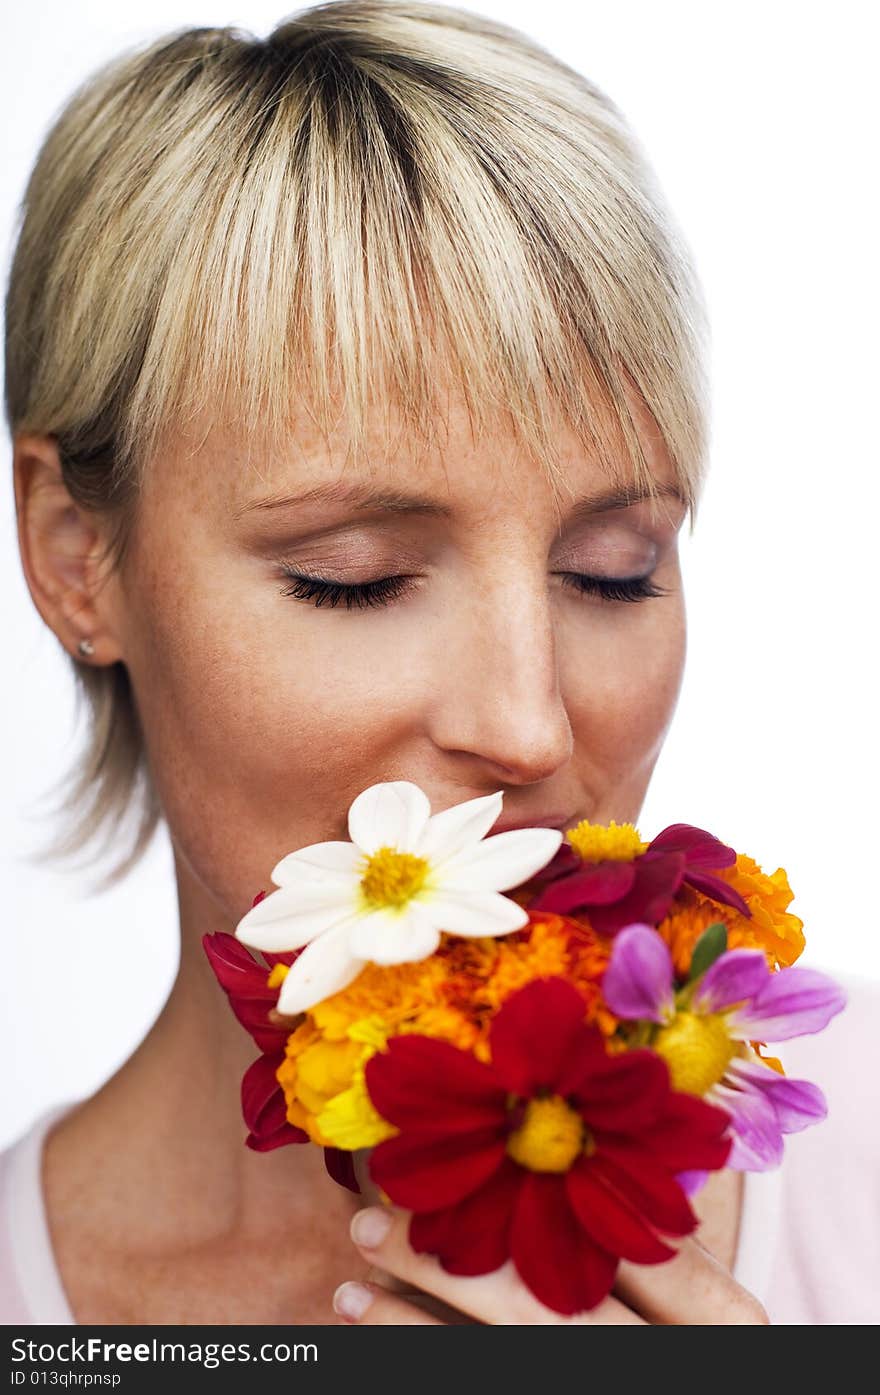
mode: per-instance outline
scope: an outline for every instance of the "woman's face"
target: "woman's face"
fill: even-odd
[[[380,780],[410,779],[425,789],[434,810],[503,789],[502,821],[636,819],[676,703],[685,659],[685,617],[677,545],[686,507],[676,496],[603,511],[577,510],[577,502],[610,491],[608,478],[563,429],[565,489],[559,519],[551,484],[506,434],[471,439],[466,413],[455,410],[437,447],[415,458],[399,440],[377,436],[364,466],[344,462],[344,444],[304,427],[292,438],[290,459],[247,467],[230,443],[210,435],[198,453],[165,452],[150,469],[126,561],[114,581],[117,629],[181,874],[216,927],[241,918],[283,854],[312,842],[347,838],[347,809],[360,790]],[[283,594],[296,586],[283,568],[350,587],[404,575],[403,594],[382,604],[347,607]],[[576,574],[611,580],[645,578],[664,594],[640,600],[611,600],[576,589]],[[673,469],[647,411],[634,402],[648,462],[659,484],[672,484]],[[416,493],[426,501],[415,509],[402,498]],[[396,498],[368,503],[366,490]]]

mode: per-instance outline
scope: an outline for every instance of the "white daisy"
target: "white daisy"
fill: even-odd
[[[355,797],[347,816],[351,842],[331,841],[309,845],[284,857],[270,874],[278,889],[251,908],[238,924],[235,936],[251,948],[278,953],[305,947],[284,979],[277,1008],[284,1014],[298,1014],[351,983],[368,961],[386,965],[424,960],[438,948],[442,930],[465,937],[500,936],[521,928],[529,921],[526,910],[498,892],[521,884],[546,864],[558,850],[564,833],[552,828],[517,829],[485,837],[501,812],[503,791],[466,801],[432,816],[427,795],[411,781],[378,782]]]

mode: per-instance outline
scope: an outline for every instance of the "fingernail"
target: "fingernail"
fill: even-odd
[[[357,1213],[351,1223],[350,1234],[354,1242],[360,1246],[367,1248],[374,1248],[380,1245],[386,1237],[391,1226],[392,1218],[385,1212],[378,1208],[368,1208]]]
[[[333,1308],[337,1314],[351,1321],[358,1321],[373,1301],[373,1295],[371,1291],[361,1284],[354,1282],[344,1282],[335,1292],[333,1298]]]

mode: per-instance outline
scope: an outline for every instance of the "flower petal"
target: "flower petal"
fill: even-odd
[[[409,781],[379,782],[361,792],[351,804],[348,815],[348,827],[351,840],[365,853],[371,854],[384,845],[394,847],[401,851],[412,851],[421,838],[430,816],[430,802],[419,786]]]
[[[314,938],[296,959],[282,983],[277,1007],[279,1012],[286,1015],[295,1015],[305,1011],[323,999],[341,990],[356,978],[364,966],[364,961],[351,954],[349,946],[351,922],[347,921]]]
[[[269,1012],[275,1009],[279,990],[275,988],[267,991],[270,995],[266,1001],[261,1003],[251,999],[243,999],[230,995],[228,1000],[230,1008],[242,1027],[250,1034],[259,1050],[265,1053],[270,1053],[283,1049],[290,1032],[289,1025],[272,1023],[269,1018]]]
[[[702,977],[692,999],[693,1005],[698,1013],[709,1014],[721,1012],[735,1004],[747,1001],[762,989],[771,974],[763,951],[750,949],[735,949],[726,951],[719,956]]]
[[[592,1163],[615,1191],[628,1199],[633,1207],[659,1231],[676,1236],[691,1234],[698,1222],[681,1187],[671,1174],[658,1166],[650,1154],[624,1140],[602,1138]]]
[[[604,1250],[578,1225],[567,1197],[563,1176],[529,1172],[523,1178],[511,1224],[510,1245],[512,1258],[520,1277],[536,1298],[548,1308],[563,1315],[569,1315],[595,1307],[610,1291],[617,1268],[617,1257]]]
[[[608,1054],[604,1049],[589,1056],[582,1052],[579,1059],[573,1054],[558,1082],[560,1093],[570,1097],[589,1128],[629,1135],[649,1127],[661,1117],[669,1096],[669,1075],[666,1063],[657,1053],[648,1049],[629,1050],[615,1055]]]
[[[422,1131],[471,1131],[493,1125],[501,1132],[506,1120],[506,1092],[491,1068],[467,1052],[445,1041],[413,1033],[390,1037],[385,1049],[370,1057],[365,1066],[365,1080],[370,1099],[381,1116],[396,1127]]]
[[[725,1165],[731,1146],[728,1134],[730,1116],[722,1109],[694,1095],[672,1091],[661,1115],[653,1124],[639,1131],[639,1144],[648,1151],[655,1160],[677,1175],[694,1169],[717,1170]]]
[[[845,1007],[847,999],[845,991],[829,977],[813,969],[789,967],[770,974],[760,992],[728,1019],[730,1031],[745,1040],[758,1040],[762,1042],[777,1042],[823,1030],[831,1019]]]
[[[246,1147],[257,1152],[268,1152],[280,1147],[310,1141],[304,1130],[288,1123],[285,1097],[276,1077],[277,1067],[284,1058],[283,1051],[276,1051],[260,1056],[246,1071],[241,1084],[241,1097],[243,1117],[250,1131],[245,1141]]]
[[[328,1174],[337,1184],[358,1195],[360,1190],[354,1167],[353,1156],[351,1152],[334,1147],[324,1147],[324,1153],[325,1167]]]
[[[703,895],[722,904],[726,904],[737,910],[746,918],[752,918],[752,911],[743,897],[725,880],[708,872],[685,870],[684,881]]]
[[[263,1000],[274,999],[274,992],[266,986],[267,973],[263,964],[258,962],[235,936],[222,932],[215,932],[203,935],[202,944],[216,977],[226,993],[241,998],[251,998]]]
[[[590,906],[588,912],[591,925],[600,935],[613,936],[630,923],[641,922],[656,925],[664,918],[682,881],[685,869],[685,854],[678,852],[663,853],[647,851],[630,864],[635,870],[634,884],[627,894],[614,903]]]
[[[262,1153],[272,1151],[280,1147],[293,1144],[306,1143],[310,1141],[308,1135],[302,1130],[285,1121],[275,1132],[264,1134],[249,1133],[245,1140],[245,1146],[255,1152]]]
[[[507,934],[525,926],[529,919],[527,911],[509,898],[492,891],[462,891],[450,890],[441,885],[436,892],[416,898],[416,902],[437,927],[450,933],[467,937],[490,937]]]
[[[216,977],[227,995],[230,1008],[239,1022],[250,1034],[261,1052],[270,1054],[283,1049],[289,1028],[270,1021],[268,1013],[276,1006],[277,989],[268,987],[268,973],[265,965],[258,962],[248,949],[233,936],[222,931],[202,936],[203,947]]]
[[[586,1050],[603,1059],[605,1054],[596,1029],[589,1030],[584,1023],[586,1005],[579,992],[562,977],[534,980],[508,997],[491,1023],[489,1038],[492,1066],[497,1078],[506,1089],[527,1099],[540,1089],[555,1091],[563,1075],[570,1067],[573,1058],[581,1060]]]
[[[332,928],[342,919],[350,917],[355,906],[354,896],[339,889],[318,884],[303,884],[296,887],[288,886],[270,894],[249,910],[236,927],[235,937],[243,943],[259,950],[279,951],[296,949]]]
[[[515,1203],[522,1181],[522,1170],[506,1156],[498,1168],[483,1184],[454,1205],[410,1217],[409,1242],[415,1253],[433,1253],[448,1272],[461,1275],[478,1275],[493,1272],[508,1260],[510,1253],[509,1230]]]
[[[533,908],[565,914],[575,910],[618,902],[633,888],[636,876],[634,861],[615,861],[605,860],[598,863],[580,863],[576,869],[547,882],[531,904]],[[630,921],[637,920],[638,916],[631,916]]]
[[[783,1153],[782,1131],[771,1101],[756,1087],[732,1088],[720,1083],[711,1090],[710,1099],[731,1115],[732,1148],[726,1165],[733,1170],[760,1171],[771,1169],[781,1164]]]
[[[689,1199],[698,1194],[708,1180],[711,1172],[703,1170],[690,1169],[676,1174],[676,1180]]]
[[[506,1155],[504,1139],[498,1126],[450,1134],[437,1130],[405,1133],[380,1142],[370,1153],[368,1162],[371,1178],[395,1204],[414,1211],[433,1211],[456,1203],[485,1183],[504,1162]]]
[[[333,884],[341,881],[348,886],[357,876],[357,867],[364,855],[361,849],[353,843],[341,841],[327,841],[306,846],[287,855],[278,862],[271,872],[271,878],[279,887],[291,883],[297,885],[304,880]]]
[[[602,991],[606,1004],[617,1017],[630,1020],[650,1020],[661,1024],[674,1007],[672,989],[674,970],[668,946],[654,928],[645,924],[635,923],[620,931],[614,941],[610,961],[602,980]]]
[[[566,1187],[569,1201],[584,1230],[607,1252],[643,1264],[654,1264],[673,1257],[674,1251],[660,1241],[655,1232],[627,1197],[617,1192],[587,1158],[581,1156],[566,1176]]]
[[[381,965],[390,965],[421,961],[434,952],[440,943],[440,933],[432,921],[411,901],[399,911],[382,908],[361,916],[353,925],[350,936],[350,951],[359,958]]]
[[[712,868],[732,866],[736,861],[735,849],[724,844],[713,835],[705,830],[685,823],[678,823],[666,827],[650,843],[650,849],[684,852],[686,856],[688,868]]]
[[[243,1118],[248,1128],[257,1135],[275,1133],[286,1120],[286,1101],[276,1074],[278,1067],[284,1059],[283,1052],[279,1051],[271,1055],[264,1054],[258,1057],[245,1072],[241,1084],[241,1105]]]
[[[794,1133],[823,1120],[827,1115],[827,1104],[822,1090],[811,1082],[789,1078],[760,1063],[741,1060],[735,1060],[729,1065],[727,1075],[741,1085],[747,1081],[769,1099],[783,1134]]]
[[[563,836],[560,830],[549,828],[527,828],[499,833],[463,849],[442,864],[438,871],[444,886],[453,888],[501,891],[519,885],[548,863],[560,846]]]
[[[445,860],[482,839],[497,820],[502,808],[503,790],[492,794],[468,800],[441,811],[431,816],[418,842],[412,849],[415,854],[426,857],[434,864]]]

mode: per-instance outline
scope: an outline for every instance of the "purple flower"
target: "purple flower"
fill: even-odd
[[[666,1060],[674,1088],[703,1096],[730,1114],[733,1145],[727,1166],[740,1170],[764,1170],[777,1166],[782,1159],[783,1137],[824,1119],[827,1109],[822,1091],[810,1082],[790,1079],[764,1063],[749,1045],[751,1041],[776,1042],[821,1031],[846,1004],[846,993],[828,977],[812,969],[791,967],[772,972],[762,951],[743,949],[724,951],[698,980],[676,989],[672,959],[665,942],[654,928],[637,922],[617,935],[602,985],[605,1001],[619,1019],[653,1024],[649,1045]]]

